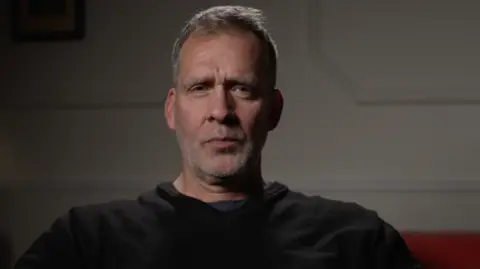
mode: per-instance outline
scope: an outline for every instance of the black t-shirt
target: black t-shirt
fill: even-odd
[[[169,183],[162,183],[154,190],[143,194],[136,200],[119,201],[73,208],[66,214],[55,221],[48,231],[43,233],[17,262],[15,269],[60,268],[77,269],[126,268],[144,269],[211,268],[233,269],[237,268],[314,269],[406,269],[421,268],[416,259],[412,256],[400,235],[393,227],[379,218],[377,214],[356,204],[332,200],[317,196],[310,197],[290,190],[283,184],[273,183],[265,189],[263,196],[246,199],[233,207],[218,204],[212,205],[181,194]]]

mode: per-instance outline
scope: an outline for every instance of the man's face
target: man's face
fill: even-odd
[[[175,130],[183,157],[187,164],[200,173],[217,178],[231,177],[248,171],[259,159],[260,153],[264,145],[268,131],[275,125],[272,121],[274,102],[273,88],[268,89],[268,79],[264,74],[261,42],[251,33],[240,31],[235,31],[222,34],[202,35],[193,35],[184,44],[181,51],[176,88],[169,91],[165,111],[168,124],[170,128]]]

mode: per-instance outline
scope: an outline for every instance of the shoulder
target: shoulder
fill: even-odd
[[[282,200],[277,203],[276,209],[278,214],[292,214],[292,218],[308,219],[310,223],[316,223],[325,229],[330,230],[346,228],[357,230],[376,230],[383,224],[383,220],[379,216],[376,211],[365,207],[355,202],[336,200],[317,195],[309,195],[294,191],[289,191]]]
[[[366,208],[357,203],[330,199],[319,196],[308,196],[301,193],[290,191],[283,199],[278,202],[277,216],[290,214],[289,218],[279,218],[289,221],[288,229],[300,229],[309,230],[308,236],[317,238],[316,246],[336,246],[345,256],[351,258],[344,261],[356,268],[360,264],[366,264],[365,268],[420,268],[418,261],[410,252],[400,233],[391,225],[382,219],[374,210]]]
[[[73,207],[55,220],[50,229],[45,234],[54,241],[60,238],[67,238],[73,244],[87,253],[94,253],[98,247],[115,242],[121,238],[140,234],[146,234],[151,231],[159,230],[159,228],[169,224],[169,215],[172,211],[169,203],[157,197],[151,201],[146,201],[144,198],[155,194],[151,193],[145,193],[136,199],[114,200],[106,202]]]
[[[159,213],[171,211],[171,205],[162,199],[159,199],[154,190],[143,193],[136,199],[113,200],[108,202],[98,203],[72,207],[67,214],[64,215],[63,218],[68,218],[71,223],[84,223],[89,225],[101,223],[106,223],[111,224],[129,221],[130,222],[144,220],[155,215],[159,216]],[[154,200],[155,204],[151,201]]]
[[[153,231],[159,227],[158,223],[163,223],[162,212],[170,212],[169,204],[155,195],[155,190],[142,195],[138,199],[126,200],[120,200],[74,207],[54,220],[50,227],[39,236],[19,259],[16,264],[18,268],[75,268],[79,264],[89,264],[97,260],[104,247],[114,245],[128,237],[133,237]]]
[[[126,234],[149,231],[155,227],[159,227],[167,224],[173,211],[171,204],[159,196],[156,189],[142,193],[135,199],[112,200],[107,202],[95,203],[72,207],[55,219],[51,227],[47,232],[55,236],[66,236],[82,239],[87,238],[94,243],[101,237],[105,239],[113,238],[118,234]]]

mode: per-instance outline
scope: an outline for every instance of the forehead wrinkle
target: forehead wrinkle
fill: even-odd
[[[185,88],[190,87],[196,84],[205,83],[220,85],[227,83],[237,83],[255,86],[260,82],[259,71],[261,71],[250,64],[246,64],[241,66],[229,64],[224,64],[208,57],[201,59],[196,59],[188,65],[185,64],[179,74],[179,85]]]
[[[235,52],[228,52],[225,54],[216,54],[212,59],[211,45],[219,39],[223,39],[229,36],[236,38],[244,38],[243,33],[234,32],[234,34],[197,36],[191,36],[185,43],[180,53],[179,62],[179,83],[183,78],[190,81],[190,76],[195,77],[191,80],[208,79],[223,82],[228,79],[245,81],[251,83],[256,83],[259,78],[257,78],[260,67],[259,60],[260,56],[258,44],[250,44],[249,47],[250,52],[248,57],[243,57],[241,66],[236,65],[232,65],[230,58],[235,59],[239,57]],[[187,57],[191,62],[183,62]],[[180,85],[185,84],[189,83],[181,83]]]
[[[202,83],[209,82],[219,85],[224,84],[228,82],[237,82],[243,84],[250,84],[248,85],[257,84],[258,80],[255,74],[250,71],[242,72],[241,70],[229,72],[223,70],[219,67],[215,67],[211,68],[207,67],[205,68],[199,68],[192,74],[188,74],[186,75],[182,84],[185,88],[186,87],[196,84]]]

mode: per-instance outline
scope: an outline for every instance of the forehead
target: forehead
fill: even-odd
[[[215,73],[226,76],[255,75],[259,70],[262,51],[261,41],[252,33],[244,31],[236,30],[227,32],[202,34],[200,33],[194,33],[185,41],[180,52],[179,63],[179,78],[191,76],[202,76],[211,75]]]

